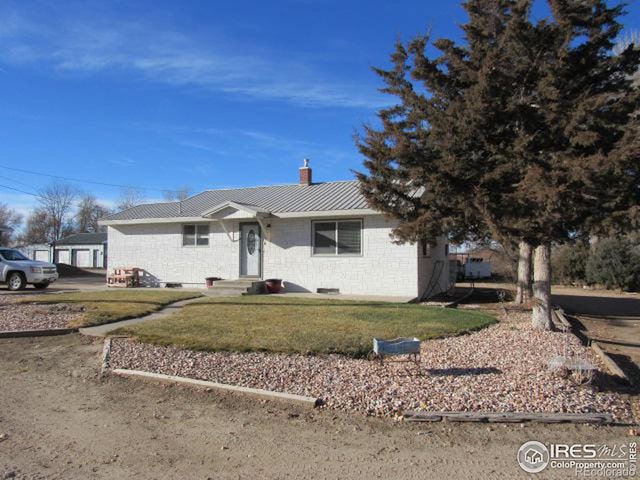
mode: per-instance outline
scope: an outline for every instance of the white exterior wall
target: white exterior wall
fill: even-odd
[[[238,278],[239,272],[239,248],[237,222],[227,222],[227,228],[234,241],[230,239],[219,224],[211,222],[208,246],[182,246],[182,224],[145,224],[108,226],[108,241],[109,247],[108,264],[109,274],[114,268],[132,266],[144,269],[150,281],[157,280],[158,283],[180,283],[193,286],[204,286],[205,277]]]
[[[312,256],[312,219],[272,219],[271,240],[266,242],[264,254],[264,278],[280,278],[284,280],[286,289],[290,291],[307,291],[316,292],[317,288],[338,288],[341,293],[379,295],[405,296],[416,297],[418,289],[416,250],[415,245],[394,245],[389,236],[393,225],[386,222],[381,215],[359,217],[363,220],[362,241],[362,256]],[[323,220],[314,217],[313,221]]]
[[[433,296],[447,291],[449,287],[449,264],[447,252],[446,240],[444,237],[439,239],[437,245],[430,247],[428,256],[423,256],[421,245],[417,245],[419,295],[424,295]],[[433,275],[439,276],[432,286],[430,281]]]
[[[272,226],[263,234],[263,263],[262,278],[281,278],[287,290],[316,292],[317,288],[338,288],[341,293],[416,297],[424,291],[433,269],[432,265],[437,260],[446,260],[444,241],[432,248],[430,258],[421,258],[420,245],[396,245],[389,239],[393,224],[386,222],[382,215],[355,217],[363,221],[362,240],[362,256],[312,256],[312,222],[323,218],[272,218],[263,222]],[[134,266],[146,270],[148,284],[180,283],[186,286],[204,286],[205,277],[218,277],[226,279],[239,278],[239,223],[252,221],[226,218],[225,223],[227,234],[218,222],[210,222],[209,246],[182,246],[182,223],[122,225],[108,227],[108,268],[110,272],[117,267]],[[448,281],[448,261],[438,284],[446,290]],[[336,220],[334,216],[323,220]]]

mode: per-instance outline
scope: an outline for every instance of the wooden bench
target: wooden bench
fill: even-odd
[[[140,268],[136,267],[118,267],[114,269],[114,274],[107,276],[107,286],[112,287],[116,287],[131,288],[140,286]]]

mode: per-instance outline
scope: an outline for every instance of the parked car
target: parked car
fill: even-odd
[[[55,282],[58,278],[58,273],[55,265],[47,262],[31,260],[16,249],[6,248],[0,248],[0,281],[8,285],[9,290],[21,290],[25,288],[27,284],[31,284],[38,289],[44,289],[48,287],[50,283]]]

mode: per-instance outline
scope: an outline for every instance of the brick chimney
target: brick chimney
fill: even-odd
[[[308,185],[312,184],[312,170],[309,166],[309,160],[304,158],[304,165],[299,170],[299,185]]]

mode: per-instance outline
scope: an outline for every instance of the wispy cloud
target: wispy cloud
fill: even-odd
[[[241,156],[242,158],[265,159],[274,160],[274,153],[283,156],[287,159],[296,159],[300,160],[304,157],[318,158],[318,168],[330,168],[352,158],[354,153],[319,142],[279,135],[271,132],[247,129],[168,124],[145,122],[132,122],[131,127],[155,133],[171,140],[178,145],[184,147],[216,154],[223,157]]]
[[[131,167],[137,164],[138,162],[130,157],[124,156],[123,157],[111,158],[107,160],[108,163],[121,167]]]
[[[385,99],[375,92],[375,86],[343,79],[309,66],[307,59],[297,61],[292,53],[268,52],[261,48],[245,48],[243,52],[238,45],[221,41],[215,46],[179,32],[173,32],[157,26],[114,19],[110,21],[86,19],[73,23],[55,22],[39,23],[11,11],[0,28],[3,47],[0,51],[0,59],[6,64],[22,65],[29,64],[48,65],[59,73],[74,74],[90,74],[126,72],[148,80],[180,86],[204,88],[236,97],[280,101],[307,107],[330,107],[375,108],[382,106]],[[55,28],[50,25],[61,25]]]
[[[265,164],[291,167],[292,163],[299,166],[304,158],[310,158],[317,173],[321,174],[320,178],[332,178],[336,173],[354,162],[355,154],[353,150],[328,143],[252,129],[231,128],[150,122],[130,122],[129,127],[153,134],[173,144],[205,154],[191,168],[198,167],[202,169],[202,174],[211,175],[214,170],[224,169],[228,162],[251,162],[255,165]]]

